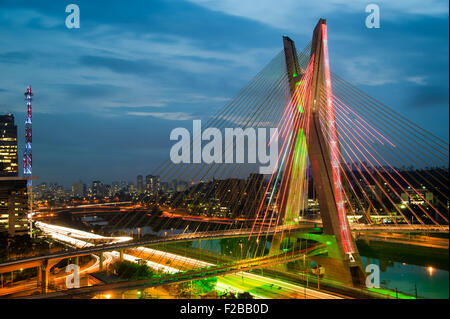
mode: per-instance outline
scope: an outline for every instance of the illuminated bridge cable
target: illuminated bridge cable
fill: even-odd
[[[402,182],[407,184],[406,185],[414,191],[416,195],[420,197],[425,202],[438,214],[445,220],[446,218],[430,203],[429,203],[427,199],[415,189],[413,185],[392,166],[389,161],[384,158],[375,148],[371,143],[364,143],[373,151],[368,152],[377,163],[384,171],[384,175],[385,174],[390,177],[390,179],[396,183],[399,188],[401,188],[405,193],[406,191],[397,180],[397,178]],[[383,167],[386,166],[393,172],[394,172],[397,177],[396,178],[393,177],[390,172]],[[349,128],[350,124],[345,118],[347,116],[344,114],[342,118],[347,123],[345,123]],[[368,141],[364,138],[368,136],[361,137],[358,141]],[[363,133],[365,132],[361,129],[357,124],[352,126],[358,128]],[[424,211],[422,207],[420,207],[425,214],[432,220],[434,219],[427,215],[429,214]],[[378,162],[377,158],[383,161],[383,163]],[[393,191],[395,194],[395,190],[393,187]]]
[[[225,116],[236,110],[238,106],[240,101],[242,101],[243,97],[244,96],[248,97],[252,95],[248,93],[250,93],[263,82],[267,79],[269,74],[273,71],[274,66],[278,65],[282,55],[281,51],[270,63],[251,80],[247,86],[242,89],[236,97],[232,99],[230,103],[222,109],[215,115],[206,123],[206,127],[212,127],[217,126],[218,123],[222,121]],[[166,162],[162,165],[167,168],[171,165]],[[164,170],[160,169],[156,171],[162,172]]]
[[[411,156],[411,154],[423,154],[426,146],[416,147],[412,145],[409,138],[403,137],[407,135],[400,135],[397,130],[393,130],[392,127],[397,127],[392,124],[388,123],[376,119],[380,116],[375,116],[374,125],[380,127],[390,134],[393,141],[402,146],[396,148],[396,151],[402,154],[403,157],[408,159],[410,162],[414,163],[419,166],[423,164],[418,164],[417,160],[422,160],[422,163],[426,165],[429,162],[417,156]],[[448,180],[448,174],[445,176],[439,173],[440,177],[439,179],[433,176],[431,176],[435,181],[437,183],[442,185],[446,187],[447,183],[444,184],[440,179]],[[433,153],[432,151],[426,151],[428,159],[429,155]],[[408,150],[408,147],[411,147],[415,150],[412,152]],[[440,164],[435,161],[431,159],[431,161],[437,165]],[[364,111],[360,114],[365,114]],[[351,112],[355,112],[352,109]]]
[[[421,154],[425,153],[428,160],[432,160],[435,164],[439,164],[430,157],[434,153],[433,149],[429,150],[427,145],[422,145],[419,149],[410,143],[409,139],[404,138],[398,134],[398,130],[392,130],[392,126],[398,128],[398,123],[387,125],[384,123],[378,123],[381,125],[386,125],[385,130],[390,131],[393,139],[397,138],[397,142],[398,146],[395,150],[397,152],[402,153],[403,158],[407,158],[414,163],[414,156],[412,159],[411,154]],[[440,178],[437,179],[435,175],[430,173],[429,178],[433,179],[437,184],[444,188],[445,192],[441,191],[440,189],[435,187],[435,191],[446,198],[449,196],[442,193],[448,193],[448,187],[446,186],[446,182],[444,186],[443,180],[448,182],[448,170],[443,170],[446,174],[444,175],[440,173],[440,170],[436,170]],[[380,150],[387,156],[391,158],[392,152],[388,152],[384,148]],[[420,173],[417,169],[417,175],[426,181],[428,180],[424,175],[424,173]],[[439,196],[436,200],[441,206],[445,207],[442,202]],[[413,151],[406,151],[407,149],[406,144],[413,148]],[[368,115],[366,116],[376,119],[380,117]],[[408,184],[412,187],[406,179],[402,176],[407,185]],[[412,173],[408,172],[407,173],[408,176],[412,176]],[[445,150],[445,144],[440,146]],[[443,219],[447,221],[446,217],[444,217],[440,214]],[[440,153],[442,154],[446,151],[442,151]],[[424,160],[425,165],[428,162]],[[435,144],[434,150],[437,148]],[[438,180],[442,178],[442,182]],[[424,195],[417,194],[422,197]],[[418,179],[412,178],[416,181]],[[448,217],[448,208],[447,210],[447,215]],[[428,137],[432,139],[432,136]],[[416,193],[418,192],[414,190]]]
[[[395,189],[383,175],[372,161],[374,161],[378,164],[378,167],[386,172],[384,168],[376,159],[365,147],[361,142],[360,138],[356,138],[355,136],[350,137],[349,135],[354,135],[349,129],[345,128],[342,131],[356,150],[363,156],[366,162],[368,162],[381,178],[389,187],[394,194],[401,200],[401,196],[397,193]],[[438,223],[430,216],[424,211],[425,214],[436,224]],[[423,223],[415,213],[414,211],[409,208],[410,211],[418,218],[421,223]],[[360,147],[366,151],[367,155],[366,155],[361,151]],[[341,126],[340,120],[338,118],[338,125]],[[355,140],[360,146],[355,145]],[[390,202],[395,205],[393,200]],[[372,159],[368,158],[367,156],[371,157]],[[377,186],[381,187],[380,185]]]
[[[372,153],[367,150],[361,141],[367,141],[361,137],[356,139],[352,132],[347,129],[349,134],[353,134],[353,138],[349,138],[354,146],[354,141],[357,141],[360,145],[367,153],[378,165],[374,165],[363,153],[361,153],[364,157],[372,165],[375,170],[384,181],[385,185],[389,186],[394,194],[401,199],[400,195],[396,192],[395,188],[391,186],[382,173],[376,168],[379,167],[383,170],[385,175],[389,176],[392,181],[397,184],[397,186],[405,192],[407,192],[392,175],[386,170]],[[420,206],[419,207],[423,213],[432,221],[436,224],[438,223]],[[397,173],[398,177],[402,179],[415,191],[415,189],[394,169],[390,167],[393,171]],[[424,197],[424,201],[425,201],[445,220],[446,220],[444,216],[437,211],[431,204],[427,202]],[[412,210],[408,207],[409,210],[417,217],[420,222],[422,222],[421,219],[416,216]],[[368,148],[373,147],[369,143]],[[380,156],[375,150],[373,151],[379,156]],[[390,163],[384,162],[389,166]],[[422,196],[417,192],[416,190],[417,195]],[[359,147],[355,148],[360,151]],[[382,161],[385,159],[381,157]]]
[[[441,159],[445,164],[445,160],[448,159],[448,153],[445,151],[448,150],[448,144],[438,143],[435,142],[440,140],[430,133],[418,127],[413,127],[413,124],[406,121],[399,115],[394,112],[383,105],[377,104],[368,100],[363,99],[364,96],[361,90],[356,91],[353,87],[344,82],[345,86],[336,85],[336,87],[344,93],[343,97],[347,96],[350,97],[350,101],[357,101],[351,105],[364,109],[372,115],[381,114],[385,114],[386,118],[385,119],[397,125],[398,130],[402,130],[406,136],[406,134],[410,134],[416,138],[416,142],[423,143],[436,152],[440,154],[440,155],[435,154],[435,156]],[[367,120],[372,121],[378,120],[372,116]],[[342,80],[336,76],[337,83]],[[433,160],[430,157],[429,160]]]

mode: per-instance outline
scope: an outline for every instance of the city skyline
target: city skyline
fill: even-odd
[[[230,313],[260,315],[281,313],[264,300],[248,302],[239,299],[294,299],[296,310],[307,299],[449,299],[449,250],[448,35],[449,7],[439,0],[407,0],[374,2],[333,0],[316,3],[294,0],[167,0],[101,3],[83,0],[68,5],[59,2],[34,3],[29,0],[0,0],[0,113],[0,156],[0,299],[151,299],[167,313],[221,315]],[[158,300],[169,299],[182,307],[169,307]],[[206,306],[213,298],[220,307]],[[189,304],[196,298],[201,304]]]
[[[306,5],[288,1],[284,7],[264,2],[263,7],[277,13],[276,18],[257,14],[245,8],[232,7],[232,1],[224,1],[222,5],[198,1],[141,2],[131,5],[110,2],[104,16],[97,14],[99,7],[86,1],[79,1],[82,25],[78,30],[66,29],[64,6],[53,3],[36,4],[29,1],[4,1],[0,4],[2,20],[0,63],[8,77],[0,77],[0,110],[14,113],[18,127],[19,150],[24,148],[24,122],[27,113],[22,90],[31,84],[35,93],[33,109],[34,123],[34,175],[41,181],[56,181],[67,186],[79,179],[112,181],[125,176],[135,176],[140,172],[152,172],[162,162],[169,158],[169,129],[180,126],[190,127],[190,120],[208,118],[224,105],[253,74],[281,49],[280,36],[287,33],[301,44],[310,41],[309,31],[319,15],[326,13],[329,25],[332,69],[383,102],[387,102],[398,112],[448,142],[448,6],[441,3],[401,2],[394,6],[388,3],[382,5],[382,25],[380,29],[367,29],[364,25],[364,4],[332,6],[326,3],[310,5],[306,19],[290,19],[292,11],[302,12]],[[176,20],[177,15],[182,16],[183,23]],[[19,151],[19,163],[24,155]],[[382,65],[375,64],[377,60],[383,61]]]

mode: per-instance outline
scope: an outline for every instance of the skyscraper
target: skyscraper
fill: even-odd
[[[10,114],[0,115],[0,176],[18,176],[18,166],[17,143],[17,127],[14,123],[14,115]]]
[[[147,175],[146,178],[146,191],[151,193],[154,194],[158,192],[160,188],[160,178],[159,176]]]
[[[246,193],[247,193],[244,204],[244,208],[242,212],[244,216],[241,217],[251,218],[249,219],[257,217],[258,212],[261,202],[264,198],[265,193],[264,182],[264,175],[252,173],[249,176],[246,187]]]
[[[92,194],[94,197],[101,198],[104,196],[104,187],[102,182],[98,181],[93,181],[92,184]]]
[[[12,237],[20,235],[24,235],[29,232],[28,213],[28,207],[27,178],[23,177],[0,177],[0,233],[6,233]]]
[[[139,194],[143,193],[144,189],[143,182],[143,177],[142,175],[138,175],[137,178],[137,191]]]
[[[72,186],[72,196],[78,198],[83,198],[85,195],[86,197],[86,184],[84,184],[84,183],[80,181],[75,183]]]

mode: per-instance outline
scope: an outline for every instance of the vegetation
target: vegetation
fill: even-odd
[[[241,292],[243,293],[238,293],[237,295],[237,299],[254,299],[254,298],[250,293],[246,292]]]
[[[217,283],[217,277],[211,277],[202,279],[179,283],[170,285],[168,288],[172,291],[170,292],[180,298],[191,298],[194,296],[199,296],[209,294],[214,291]]]
[[[118,261],[111,265],[110,270],[121,279],[128,279],[126,280],[132,279],[136,280],[143,279],[147,279],[153,277],[155,274],[151,268],[145,264],[138,264],[127,261]]]
[[[234,294],[236,293],[230,292],[228,292],[220,296],[220,299],[254,299],[254,298],[249,292],[245,292]]]
[[[64,246],[54,241],[50,238],[43,236],[41,231],[35,229],[33,232],[33,239],[29,235],[25,235],[13,237],[8,237],[8,233],[0,233],[0,262],[6,261],[10,259],[21,258],[40,254],[48,252],[53,248],[57,247],[62,248]]]

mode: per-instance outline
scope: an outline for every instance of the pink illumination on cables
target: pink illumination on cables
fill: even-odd
[[[334,194],[338,216],[339,225],[342,245],[345,253],[350,254],[354,252],[353,244],[352,243],[350,230],[345,209],[345,204],[343,194],[340,172],[339,158],[339,154],[334,116],[334,112],[332,100],[331,78],[330,74],[327,35],[327,28],[326,24],[322,24],[321,27],[323,44],[324,64],[325,87],[326,95],[327,124],[328,130],[332,171]]]

